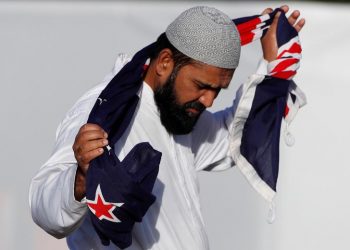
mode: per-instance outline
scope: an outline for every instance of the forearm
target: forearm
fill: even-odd
[[[40,169],[31,182],[29,197],[29,202],[33,219],[40,227],[50,234],[58,238],[63,238],[79,226],[86,212],[86,205],[76,200],[74,196],[74,188],[77,166],[77,164],[72,147],[75,136],[78,130],[87,118],[85,112],[78,112],[74,115],[70,114],[63,120],[58,128],[56,135],[56,141],[53,153],[50,158]]]
[[[86,123],[90,112],[100,93],[103,89],[115,75],[129,60],[125,55],[119,55],[116,61],[114,68],[104,79],[101,83],[88,91],[80,98],[68,112],[66,116],[60,124],[56,132],[56,140],[52,155],[49,160],[45,163],[31,182],[29,197],[29,202],[33,219],[38,225],[50,234],[58,238],[66,236],[80,225],[87,212],[87,206],[79,201],[85,194],[85,179],[83,180],[77,176],[77,162],[72,147],[79,129]],[[76,179],[78,185],[75,186]],[[80,186],[80,190],[75,188]],[[77,195],[75,197],[75,190]]]
[[[81,169],[78,164],[78,166],[76,172],[74,187],[74,197],[77,201],[81,201],[86,195],[86,175]]]
[[[86,205],[75,200],[74,195],[74,183],[77,166],[74,161],[70,161],[55,163],[49,162],[43,166],[38,173],[32,180],[30,190],[29,199],[33,221],[47,232],[57,238],[63,238],[79,226],[87,210]]]

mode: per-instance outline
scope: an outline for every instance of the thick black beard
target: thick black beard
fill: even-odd
[[[154,98],[160,114],[161,123],[166,129],[169,133],[178,135],[190,133],[195,125],[201,113],[205,110],[205,106],[201,103],[196,101],[189,102],[182,105],[178,105],[174,87],[175,83],[176,75],[174,71],[168,79],[164,86],[155,89]],[[196,115],[191,115],[191,113],[185,111],[189,108],[194,108],[200,112]]]

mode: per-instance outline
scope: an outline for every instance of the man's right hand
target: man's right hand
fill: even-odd
[[[74,194],[76,200],[81,201],[85,194],[85,182],[87,170],[88,170],[90,161],[101,155],[103,152],[103,147],[108,145],[107,134],[100,126],[91,123],[87,123],[81,127],[75,139],[75,141],[72,147],[78,164],[75,181]]]

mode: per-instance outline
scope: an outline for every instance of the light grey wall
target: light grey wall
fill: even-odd
[[[65,242],[48,236],[31,221],[28,204],[28,190],[30,179],[50,155],[57,125],[71,105],[88,89],[98,83],[111,68],[118,52],[126,52],[132,54],[154,40],[181,11],[198,3],[184,2],[86,2],[25,2],[0,2],[0,139],[0,162],[1,166],[0,185],[0,249],[65,249]],[[349,106],[347,94],[350,88],[347,80],[350,36],[347,31],[350,24],[350,5],[292,3],[292,8],[299,8],[307,19],[307,24],[301,35],[304,57],[296,81],[307,94],[309,104],[300,111],[291,129],[296,138],[296,145],[289,149],[282,143],[277,203],[277,220],[272,226],[266,223],[268,205],[251,188],[237,169],[219,173],[200,173],[202,206],[212,249],[272,250],[349,249],[348,233],[350,229],[350,199],[347,193],[349,189],[350,170],[347,157],[350,137],[348,111]],[[253,72],[261,54],[260,45],[256,43],[243,49],[241,62],[229,90],[221,93],[215,105],[214,111],[230,105],[236,88]],[[217,7],[233,17],[255,14],[268,6],[278,6],[278,3],[259,2],[255,3],[205,2],[205,4]]]

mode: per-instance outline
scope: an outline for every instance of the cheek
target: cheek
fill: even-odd
[[[182,105],[189,102],[198,101],[201,95],[201,92],[193,82],[185,79],[178,78],[175,82],[175,93],[178,104]]]

